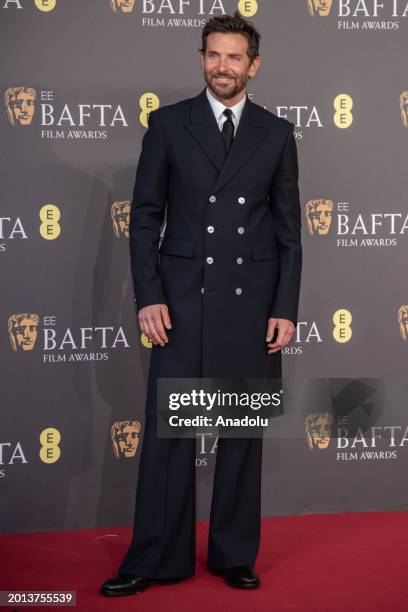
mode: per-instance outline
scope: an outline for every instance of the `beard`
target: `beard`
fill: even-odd
[[[233,98],[245,89],[248,79],[244,76],[238,76],[228,73],[221,73],[213,72],[215,73],[204,72],[204,75],[206,83],[212,92],[219,98],[223,100],[227,100]],[[228,80],[224,81],[218,81],[215,77],[223,77],[221,76],[228,77]]]

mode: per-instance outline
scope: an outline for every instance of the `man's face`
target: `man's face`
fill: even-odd
[[[250,59],[247,54],[248,44],[246,37],[238,33],[211,33],[207,39],[207,47],[205,52],[202,56],[202,64],[205,80],[209,88],[219,100],[227,100],[233,98],[245,89],[249,77],[255,76],[261,60],[257,57],[250,65]]]

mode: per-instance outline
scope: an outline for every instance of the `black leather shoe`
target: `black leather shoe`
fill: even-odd
[[[218,576],[225,576],[225,583],[231,587],[248,589],[251,588],[256,588],[260,586],[260,580],[255,571],[250,566],[235,566],[235,567],[224,569],[216,569],[208,568],[211,573]]]
[[[154,584],[162,584],[160,585],[179,583],[185,578],[157,579],[152,579],[147,577],[126,575],[119,575],[103,583],[101,590],[101,594],[108,596],[123,596],[141,593]]]

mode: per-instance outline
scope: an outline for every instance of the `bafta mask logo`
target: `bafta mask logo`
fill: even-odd
[[[400,330],[401,336],[403,340],[407,340],[408,338],[408,305],[403,305],[399,308],[398,313],[398,319]]]
[[[5,92],[5,104],[9,120],[12,125],[21,125],[23,126],[31,124],[35,109],[36,92],[33,88],[27,87],[10,87]]]
[[[10,341],[13,351],[31,351],[34,347],[37,339],[39,322],[39,318],[37,314],[27,313],[22,314],[14,314],[9,317],[8,322],[8,332]]]
[[[111,428],[111,435],[115,457],[118,459],[122,457],[126,458],[130,458],[135,456],[137,450],[141,428],[140,422],[136,421],[123,421],[119,422],[115,422]]]
[[[115,235],[118,239],[122,236],[129,239],[129,230],[131,201],[117,201],[112,204],[111,209],[111,216]]]
[[[405,91],[401,93],[400,98],[400,109],[402,120],[404,127],[408,127],[408,91]]]
[[[114,13],[115,12],[129,13],[133,11],[135,0],[110,0],[111,7]]]
[[[332,5],[333,0],[307,0],[308,9],[311,16],[315,16],[316,15],[324,17],[329,15]]]
[[[330,442],[334,420],[332,413],[327,412],[325,413],[313,413],[308,415],[305,419],[305,430],[309,447],[311,449],[317,448],[322,449],[326,449]]]
[[[307,202],[305,206],[305,212],[308,230],[310,235],[327,235],[330,229],[333,211],[333,203],[331,200],[321,199],[315,199]]]

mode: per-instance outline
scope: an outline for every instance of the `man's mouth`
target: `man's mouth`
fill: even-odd
[[[215,79],[216,80],[220,82],[227,82],[233,79],[231,78],[233,77],[214,77]]]

